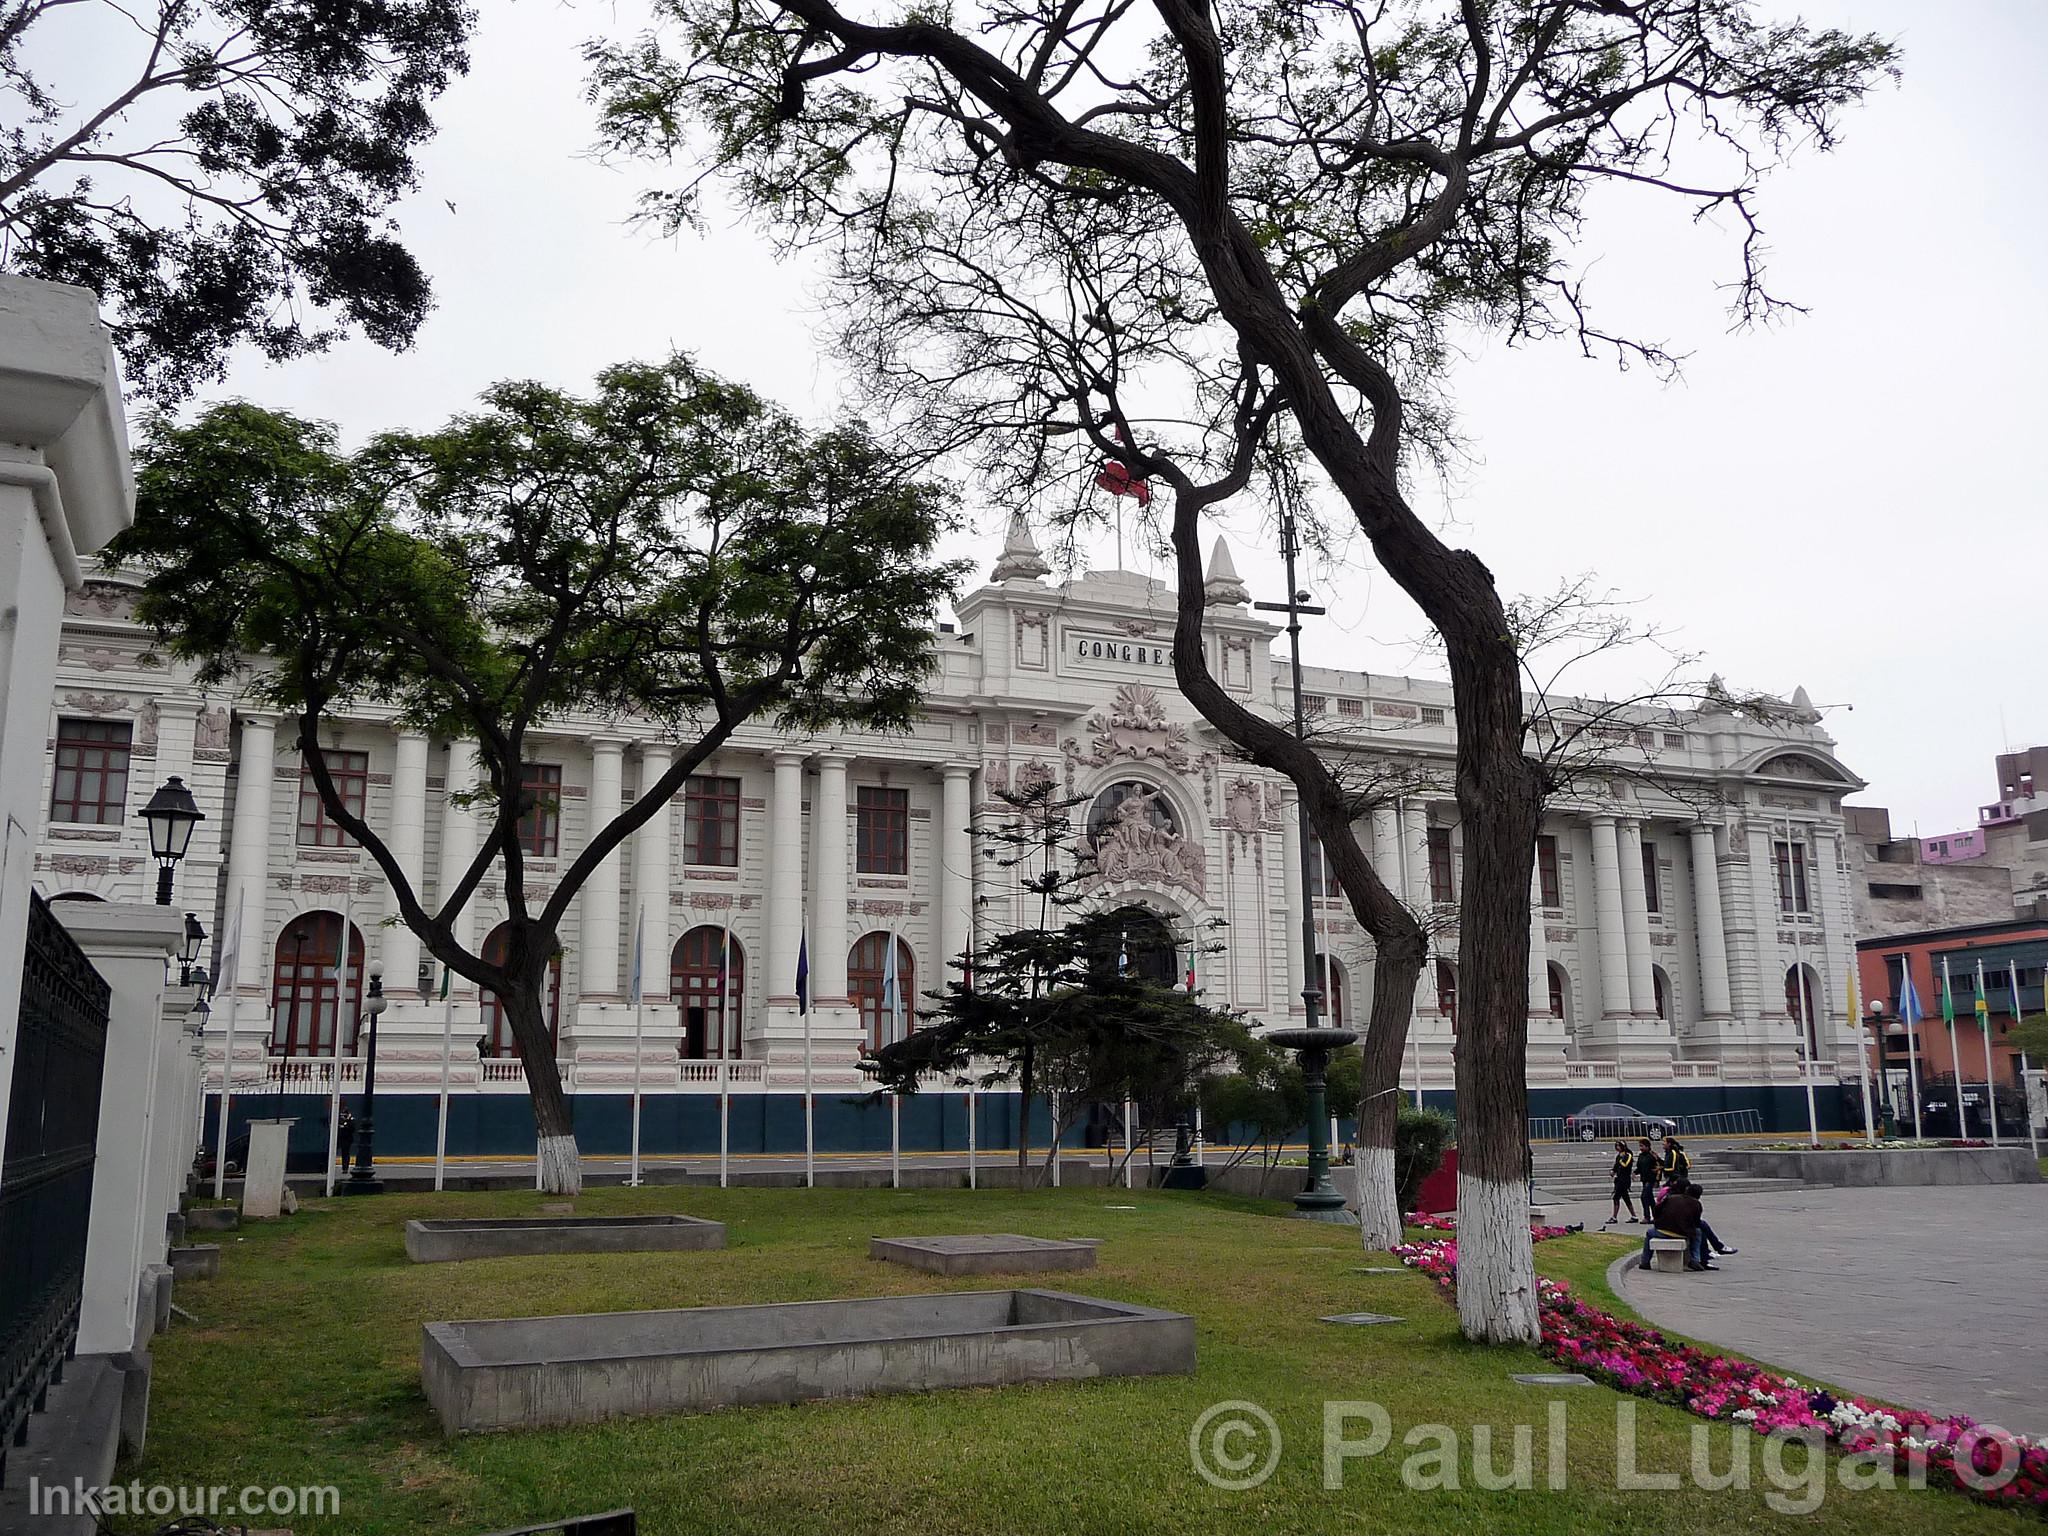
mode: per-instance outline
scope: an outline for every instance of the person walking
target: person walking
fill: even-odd
[[[1616,1140],[1612,1170],[1612,1187],[1613,1207],[1611,1217],[1603,1224],[1603,1228],[1614,1226],[1619,1220],[1622,1207],[1627,1206],[1631,1222],[1639,1220],[1631,1193],[1634,1181],[1635,1157],[1625,1140]]]
[[[1653,1220],[1656,1189],[1661,1171],[1659,1159],[1649,1138],[1645,1136],[1640,1139],[1635,1160],[1635,1170],[1641,1184],[1641,1219],[1646,1222]]]
[[[1667,1137],[1662,1170],[1666,1187],[1673,1190],[1681,1189],[1690,1182],[1690,1164],[1689,1157],[1676,1137]]]

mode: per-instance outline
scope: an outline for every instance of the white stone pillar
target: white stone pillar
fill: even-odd
[[[1285,971],[1287,991],[1285,1006],[1288,1015],[1303,1015],[1306,968],[1302,945],[1303,922],[1302,889],[1303,872],[1298,795],[1290,781],[1281,787],[1281,820]]]
[[[813,881],[810,916],[810,994],[815,1007],[838,1007],[848,1001],[848,804],[847,771],[850,760],[846,754],[824,753],[816,759],[818,775],[813,804]],[[780,777],[778,763],[777,828],[781,817]],[[795,962],[793,949],[788,963],[792,976]]]
[[[645,1000],[667,999],[672,948],[670,891],[672,859],[670,802],[664,801],[634,834],[633,868],[634,888],[633,925],[639,930],[642,947],[642,986]],[[642,797],[672,766],[672,748],[665,742],[650,742],[641,744],[639,792]],[[617,972],[616,938],[613,956],[614,976]]]
[[[942,790],[940,843],[941,870],[939,924],[940,968],[932,984],[936,991],[960,973],[955,969],[973,945],[974,853],[971,822],[971,763],[949,763],[942,766]]]
[[[132,903],[59,903],[54,910],[111,989],[78,1344],[81,1355],[133,1350],[147,1338],[147,1325],[138,1330],[140,1284],[145,1266],[162,1264],[166,1251],[165,1211],[156,1206],[155,1162],[174,1143],[190,1157],[190,1105],[178,1106],[175,1129],[166,1126],[159,1074],[173,1071],[183,1043],[182,1023],[165,1010],[166,958],[177,953],[184,929],[180,910]]]
[[[1398,810],[1393,802],[1384,802],[1373,806],[1370,813],[1372,845],[1371,862],[1382,883],[1396,899],[1402,899],[1405,891],[1404,864],[1400,851]]]
[[[1702,982],[1702,1012],[1707,1019],[1722,1020],[1732,1016],[1732,1002],[1718,873],[1718,864],[1714,828],[1706,823],[1695,823],[1689,831],[1696,926],[1696,943]]]
[[[403,730],[397,734],[388,842],[389,849],[418,897],[424,898],[425,799],[429,744],[426,735]],[[417,997],[421,940],[399,919],[397,898],[387,881],[385,912],[394,921],[380,930],[379,957],[387,995],[395,1002]]]
[[[469,740],[456,740],[449,743],[434,909],[444,904],[476,856],[481,841],[479,816],[474,806],[457,803],[457,796],[476,794],[484,776],[477,745]],[[477,902],[474,891],[449,926],[456,945],[474,954],[477,946]],[[474,995],[475,987],[457,975],[450,984],[452,993]]]
[[[1640,1018],[1657,1017],[1651,955],[1641,824],[1629,817],[1617,824],[1617,861],[1623,908],[1624,933],[1628,966],[1628,987],[1631,1011]]]
[[[803,757],[795,751],[771,752],[772,776],[766,949],[767,963],[766,993],[770,1008],[796,1009],[795,974],[803,926],[802,813]]]
[[[1541,900],[1540,872],[1532,870],[1530,893],[1530,925],[1527,1003],[1530,1018],[1548,1021],[1552,1018],[1550,1005],[1547,938],[1544,912]]]
[[[269,960],[266,915],[267,891],[266,873],[270,847],[275,756],[275,722],[269,717],[245,714],[239,724],[239,761],[228,865],[227,902],[223,921],[233,921],[238,909],[241,914],[236,956],[236,976],[222,984],[232,984],[237,992],[261,996]]]
[[[592,872],[580,894],[580,936],[575,971],[578,1002],[616,1001],[621,994],[620,935],[622,857],[616,848]],[[589,834],[594,837],[619,816],[622,804],[624,738],[598,736],[592,740],[592,767],[587,801]],[[643,957],[643,978],[652,968],[652,954]],[[661,957],[664,976],[667,957]]]
[[[1600,992],[1603,1019],[1625,1018],[1633,1013],[1630,991],[1630,964],[1626,936],[1616,822],[1613,816],[1597,815],[1590,818],[1596,922],[1600,963]]]

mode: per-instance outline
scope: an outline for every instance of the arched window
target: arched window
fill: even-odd
[[[1670,981],[1668,975],[1662,967],[1652,965],[1652,973],[1654,1006],[1657,1017],[1668,1024],[1672,1021]]]
[[[512,1031],[506,1011],[497,995],[484,988],[482,992],[482,1019],[491,1057],[517,1057],[522,1054]],[[545,1005],[551,1044],[558,1048],[561,981],[561,957],[558,951],[550,960]],[[481,956],[488,964],[503,965],[509,954],[509,924],[501,924],[487,937]]]
[[[1129,978],[1167,988],[1184,984],[1185,979],[1175,935],[1161,915],[1139,904],[1129,904],[1114,911],[1100,931],[1100,952],[1091,959],[1091,966],[1099,964]]]
[[[907,941],[894,937],[896,959],[894,1000],[888,996],[888,958],[892,935],[877,931],[865,935],[853,945],[848,958],[849,997],[857,1009],[869,1047],[878,1049],[916,1028],[916,993],[914,957]]]
[[[670,992],[680,1009],[682,1036],[678,1049],[685,1059],[717,1059],[741,1055],[745,965],[743,951],[736,937],[729,939],[729,929],[703,924],[686,932],[673,948],[670,972]]]
[[[1569,978],[1563,967],[1555,962],[1547,963],[1549,1002],[1551,1017],[1565,1021],[1569,1029],[1568,1005],[1569,989]]]
[[[1179,836],[1179,822],[1164,794],[1152,785],[1137,781],[1121,781],[1110,786],[1097,795],[1089,807],[1087,825],[1090,844],[1099,842],[1111,826],[1121,821],[1135,821],[1139,827],[1174,836]]]
[[[1325,954],[1317,954],[1317,984],[1321,991],[1323,1022],[1333,1028],[1346,1028],[1350,1010],[1348,975],[1343,963]]]
[[[1806,1040],[1805,1049],[1809,1060],[1817,1059],[1819,1052],[1819,1006],[1814,974],[1811,967],[1801,964],[1788,968],[1785,977],[1785,1011],[1796,1028],[1803,1026]]]
[[[315,911],[302,914],[287,923],[276,942],[273,980],[271,1053],[286,1056],[318,1056],[335,1054],[337,1019],[345,1019],[341,1037],[341,1054],[353,1054],[364,978],[364,942],[360,929],[350,923],[345,983],[338,987],[336,969],[341,956],[343,918],[337,912]]]
[[[1457,1027],[1457,975],[1451,961],[1440,959],[1436,962],[1435,970],[1438,1010],[1449,1021],[1453,1032]]]

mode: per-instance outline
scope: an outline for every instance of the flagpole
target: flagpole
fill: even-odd
[[[1134,1154],[1134,1107],[1131,1099],[1127,1096],[1124,1102],[1123,1140],[1124,1148],[1123,1182],[1126,1189],[1132,1188],[1132,1161]]]
[[[644,1040],[644,902],[637,911],[629,981],[630,998],[634,1011],[634,1045],[631,1123],[631,1149],[629,1187],[639,1187],[642,1183],[641,1158]]]
[[[1959,1050],[1955,1026],[1952,980],[1948,956],[1944,956],[1942,965],[1943,977],[1943,1014],[1948,1034],[1955,1085],[1957,1136],[1959,1140],[1967,1138],[1965,1110],[1962,1100],[1962,1079]]]
[[[1902,981],[1902,1002],[1908,1004],[1906,1027],[1909,1059],[1909,1084],[1913,1113],[1914,1137],[1916,1141],[1924,1140],[1917,1060],[1917,1028],[1923,1014],[1918,1001],[1917,992],[1910,974],[1910,951],[1900,954]]]
[[[978,1187],[976,1151],[977,1147],[977,1097],[975,1084],[970,1080],[967,1093],[967,1140],[968,1162],[968,1188],[973,1191]]]
[[[803,1057],[806,1187],[815,1189],[815,1146],[813,1048],[813,1027],[808,997],[807,930],[800,935],[800,945],[797,996],[803,1024]]]
[[[223,1199],[229,1116],[232,1102],[236,1016],[236,973],[239,969],[242,920],[246,886],[238,892],[229,929],[216,949],[216,964],[220,974],[216,977],[215,988],[217,996],[223,982],[226,987],[226,1032],[220,1115],[217,1135],[214,1199]]]
[[[889,1018],[889,1044],[898,1043],[905,1035],[901,974],[898,955],[900,937],[892,922],[888,938],[889,949],[885,967],[886,974],[885,987]],[[891,1121],[891,1188],[900,1188],[900,1096],[892,1090],[890,1097]]]
[[[2039,1143],[2028,1082],[2029,1066],[2026,1052],[2019,1053],[2019,1084],[2031,1155],[2039,1159]],[[2016,1028],[2024,1021],[2017,973],[2016,960],[2009,960],[2009,974],[2013,1003],[2014,1024]],[[2044,970],[2044,1003],[2048,1003],[2048,970]]]
[[[1793,954],[1794,989],[1797,1006],[1805,1095],[1809,1116],[1809,1144],[1817,1149],[1819,1143],[1814,1079],[1815,1067],[1815,1034],[1809,1003],[1805,967],[1795,942]],[[1793,820],[1788,816],[1785,821],[1788,875],[1796,897],[1798,881],[1805,871],[1803,847],[1796,839]]]
[[[721,1058],[719,1072],[720,1126],[719,1182],[721,1189],[729,1186],[729,1131],[730,1059],[728,1055],[731,939],[730,908],[727,908],[723,924],[721,960],[719,1018]]]
[[[352,948],[352,912],[353,878],[346,879],[336,971],[337,994],[330,1082],[329,1130],[324,1191],[329,1198],[333,1195],[335,1179],[335,1163],[338,1145],[338,1122],[340,1110],[340,1075],[343,1023],[347,1010],[348,964]]]
[[[434,1190],[439,1193],[444,1189],[452,1055],[452,984],[450,971],[444,962],[442,982],[443,1020],[443,1045],[438,1095]]]
[[[1867,1145],[1874,1147],[1876,1140],[1871,1091],[1871,1061],[1868,1036],[1863,1022],[1855,959],[1852,953],[1847,970],[1847,1003],[1851,1028],[1859,1042],[1859,1078]]]
[[[1993,1063],[1991,1030],[1982,959],[1977,960],[1976,1010],[1984,1044],[1987,1097],[1987,1109],[1990,1121],[1992,1146],[1997,1149],[2001,1145],[1995,1098],[1995,1077]]]

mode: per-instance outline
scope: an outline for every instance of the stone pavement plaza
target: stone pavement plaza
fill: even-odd
[[[1759,1359],[1797,1376],[1928,1411],[1962,1413],[2015,1432],[2048,1438],[2048,1184],[1881,1189],[1807,1188],[1784,1193],[1707,1197],[1707,1214],[1719,1237],[1741,1250],[1716,1274],[1621,1272],[1626,1301],[1652,1323]],[[1573,1205],[1568,1220],[1584,1220],[1588,1206]]]

